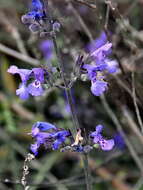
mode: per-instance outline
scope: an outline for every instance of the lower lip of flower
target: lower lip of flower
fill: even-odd
[[[41,86],[41,83],[39,81],[35,81],[33,85],[37,88]]]

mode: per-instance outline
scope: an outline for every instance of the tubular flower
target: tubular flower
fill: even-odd
[[[55,150],[59,149],[62,144],[65,143],[66,139],[71,135],[69,131],[62,129],[57,128],[53,125],[49,123],[45,122],[37,122],[37,123],[33,125],[31,133],[32,137],[37,141],[35,143],[31,145],[31,151],[36,155],[38,154],[38,150],[41,145],[44,145],[45,148],[53,148],[51,149]]]
[[[87,71],[88,77],[91,81],[91,91],[95,96],[99,96],[102,95],[107,88],[107,82],[104,81],[104,72],[112,73],[116,72],[118,68],[118,64],[116,60],[112,60],[107,57],[111,54],[111,51],[112,43],[108,42],[107,39],[106,35],[103,31],[101,35],[97,40],[95,40],[88,45],[87,48],[88,51],[91,58],[93,59],[94,63],[95,64],[85,64],[83,65],[83,69],[85,69]]]
[[[29,12],[21,17],[22,23],[28,26],[29,26],[30,31],[34,33],[40,33],[41,38],[42,36],[45,37],[51,35],[50,27],[46,28],[45,25],[46,21],[48,18],[47,14],[48,14],[46,10],[45,12],[45,8],[46,8],[43,0],[32,0]],[[55,33],[59,31],[61,26],[59,22],[57,21],[51,21],[52,26],[51,30]]]
[[[90,134],[90,138],[94,139],[93,140],[93,143],[96,144],[98,144],[101,148],[101,149],[105,151],[109,151],[109,150],[113,149],[115,143],[113,139],[107,140],[103,137],[101,133],[103,129],[103,126],[101,125],[97,125],[96,128],[96,130]]]
[[[32,0],[32,1],[31,5],[30,10],[27,14],[22,16],[22,22],[25,24],[31,24],[35,22],[36,21],[43,19],[45,16],[44,12],[43,9],[44,11],[43,3],[39,0]]]
[[[38,96],[42,95],[44,91],[42,85],[43,83],[44,85],[44,75],[48,75],[48,73],[42,68],[33,68],[32,70],[24,69],[19,69],[19,68],[15,66],[11,66],[8,70],[9,73],[14,74],[18,74],[20,77],[22,82],[19,86],[19,87],[16,91],[16,95],[17,95],[22,99],[24,100],[29,98],[29,94],[31,94],[33,96]],[[32,82],[29,83],[30,78],[31,79],[33,79]]]

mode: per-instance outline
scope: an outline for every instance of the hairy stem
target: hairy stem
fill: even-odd
[[[68,89],[68,85],[65,78],[64,71],[63,63],[62,62],[59,51],[57,46],[56,39],[57,38],[53,37],[53,41],[56,53],[58,60],[59,66],[61,71],[61,75],[64,83],[66,95],[68,102],[68,103],[70,107],[72,118],[74,126],[75,133],[76,132],[78,128],[79,130],[79,124],[78,119],[76,113],[75,107],[73,101],[71,90],[69,87]],[[86,188],[87,190],[91,190],[90,181],[89,173],[88,160],[88,155],[83,155],[83,160],[84,168],[86,183]]]
[[[61,76],[65,87],[65,91],[67,100],[70,107],[71,114],[74,127],[73,134],[75,134],[77,133],[77,129],[79,129],[80,128],[76,112],[75,106],[73,100],[71,89],[71,88],[68,87],[68,83],[67,83],[64,70],[64,66],[61,56],[60,51],[58,47],[56,39],[56,35],[54,33],[52,25],[52,20],[51,18],[49,9],[48,4],[49,3],[45,2],[46,10],[48,10],[48,14],[47,16],[51,31],[53,32],[52,38],[56,55],[58,60],[59,67]],[[88,159],[88,155],[86,154],[87,155],[83,155],[82,160],[83,158],[84,168],[85,175],[86,181],[86,188],[87,190],[91,190],[90,186],[89,173]]]
[[[60,53],[57,45],[56,38],[54,35],[52,38],[54,45],[55,50],[58,60],[60,71],[63,82],[65,87],[65,91],[67,100],[70,107],[72,118],[74,126],[74,133],[76,133],[78,128],[79,128],[79,124],[78,119],[77,117],[75,108],[72,95],[71,91],[72,90],[68,88],[68,84],[65,77],[64,71],[64,67],[63,63],[61,59]]]
[[[89,168],[88,159],[88,155],[86,154],[84,154],[82,158],[83,159],[84,169],[86,184],[86,188],[87,190],[91,190],[92,188],[91,189],[90,175]]]

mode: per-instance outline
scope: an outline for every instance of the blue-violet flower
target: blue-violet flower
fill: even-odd
[[[44,145],[45,148],[53,148],[51,149],[55,150],[59,149],[62,144],[65,143],[66,139],[71,135],[69,131],[64,129],[58,128],[51,124],[46,122],[37,122],[33,125],[31,133],[32,137],[37,141],[35,143],[31,145],[31,151],[36,155],[38,154],[38,150],[41,145]]]
[[[103,137],[101,133],[103,129],[103,126],[101,125],[97,125],[96,128],[96,130],[90,134],[90,138],[93,138],[93,142],[94,144],[98,144],[101,148],[102,150],[107,151],[111,150],[114,146],[114,144],[115,144],[113,139],[107,140]]]
[[[107,39],[106,35],[103,31],[101,35],[97,40],[95,40],[87,46],[87,49],[91,58],[93,59],[94,63],[95,64],[85,64],[83,65],[83,69],[85,69],[87,71],[88,77],[91,81],[91,91],[95,96],[99,96],[104,93],[104,92],[107,88],[107,82],[104,81],[105,75],[104,77],[104,72],[112,73],[116,72],[118,68],[117,66],[118,64],[116,60],[112,60],[108,58],[108,54],[109,56],[111,53],[111,51],[112,43],[108,42]]]
[[[29,98],[29,94],[31,94],[33,96],[40,96],[42,95],[44,91],[42,85],[43,83],[44,85],[44,76],[48,75],[48,73],[44,70],[46,69],[40,68],[34,68],[30,70],[28,69],[20,69],[16,66],[11,66],[8,70],[9,73],[14,74],[19,74],[22,82],[19,86],[19,87],[16,91],[16,95],[18,95],[21,99],[25,100],[25,99]],[[33,79],[31,83],[29,80],[31,79]]]

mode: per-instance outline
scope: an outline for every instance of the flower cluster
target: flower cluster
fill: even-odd
[[[60,149],[62,152],[67,151],[86,153],[90,152],[93,148],[100,147],[102,150],[107,151],[112,150],[115,144],[115,140],[111,139],[107,140],[102,134],[103,126],[101,125],[97,125],[95,130],[89,134],[87,138],[82,137],[82,131],[79,129],[74,139],[70,131],[61,128],[57,128],[55,125],[45,122],[36,122],[32,128],[31,135],[34,139],[35,143],[31,145],[31,150],[34,155],[37,155],[40,147],[42,146],[46,149],[50,149],[55,150]],[[98,96],[102,95],[107,88],[107,83],[105,80],[106,73],[113,73],[117,71],[117,63],[115,60],[111,60],[108,56],[110,55],[111,51],[112,43],[108,42],[106,35],[103,31],[99,38],[88,45],[87,48],[89,55],[87,60],[83,60],[83,56],[79,56],[76,63],[77,67],[73,70],[74,82],[79,77],[81,73],[81,69],[87,73],[88,77],[91,81],[91,90],[94,95]],[[47,63],[48,71],[46,67],[42,67],[30,69],[20,69],[16,66],[11,66],[8,70],[9,73],[14,74],[18,74],[21,79],[21,83],[19,87],[16,91],[16,94],[22,99],[28,99],[29,95],[36,96],[40,96],[44,93],[43,85],[50,81],[54,86],[54,80],[52,80],[54,72],[51,62],[53,55],[53,51],[54,45],[52,41],[48,40],[41,43],[40,48],[45,58],[49,62]],[[32,0],[31,6],[29,11],[27,14],[22,16],[22,22],[27,25],[32,32],[39,32],[41,37],[49,35],[54,37],[56,33],[60,28],[60,23],[56,21],[50,19],[43,1],[41,0]],[[93,63],[87,64],[89,59]],[[72,87],[72,85],[68,85],[71,87]],[[116,138],[117,142],[119,140]]]
[[[102,150],[107,151],[112,150],[115,144],[114,139],[107,140],[103,137],[101,133],[103,128],[103,126],[101,125],[96,126],[96,130],[90,134],[89,135],[89,144],[85,144],[84,139],[81,135],[81,130],[78,131],[76,136],[75,139],[74,144],[73,141],[74,137],[73,139],[71,132],[69,130],[61,129],[63,128],[58,128],[51,124],[46,122],[37,122],[33,125],[32,129],[31,133],[30,133],[35,140],[36,141],[35,143],[31,145],[31,151],[36,155],[38,154],[38,150],[42,144],[43,146],[44,144],[45,149],[50,149],[54,150],[61,149],[62,152],[67,151],[78,152],[83,153],[87,153],[92,150],[95,145],[99,145],[100,146]],[[66,140],[69,139],[70,144],[68,145],[66,145]]]
[[[43,1],[39,0],[32,0],[30,11],[25,15],[23,15],[21,19],[24,24],[28,25],[30,30],[35,33],[40,32],[41,37],[42,36],[51,34],[50,33],[50,32],[46,26],[45,23],[47,23],[48,20],[47,15]],[[60,27],[60,23],[56,21],[52,21],[52,26],[51,30],[57,32],[59,31]]]
[[[54,150],[56,150],[60,148],[65,142],[67,138],[71,136],[71,133],[67,130],[55,127],[55,126],[49,123],[45,122],[35,122],[37,123],[33,125],[31,134],[34,139],[36,140],[35,144],[32,144],[31,147],[31,151],[36,155],[38,154],[38,150],[41,145],[45,145],[44,146],[46,149],[51,148]]]
[[[29,98],[29,94],[31,94],[33,96],[40,96],[42,95],[44,91],[42,85],[45,81],[45,78],[48,78],[48,73],[45,69],[41,68],[34,68],[30,70],[28,69],[20,69],[16,66],[11,66],[8,70],[9,73],[14,74],[19,74],[20,77],[22,82],[19,86],[19,87],[16,91],[16,95],[17,95],[22,99],[24,100]]]
[[[28,25],[30,30],[34,32],[36,32],[40,30],[40,25],[42,21],[46,18],[46,13],[45,15],[44,7],[43,3],[39,0],[32,0],[32,2],[30,10],[27,14],[22,16],[22,21],[23,23]]]
[[[89,52],[90,57],[93,61],[93,64],[84,64],[83,67],[87,72],[88,73],[88,77],[91,81],[91,91],[95,96],[99,96],[103,94],[103,92],[107,89],[107,85],[108,83],[104,80],[105,78],[104,72],[113,73],[117,71],[117,62],[116,60],[112,60],[108,58],[111,52],[112,43],[108,42],[107,39],[106,35],[103,31],[101,35],[99,38],[88,45],[87,48]]]
[[[90,134],[90,138],[94,139],[93,140],[93,142],[96,146],[97,143],[101,148],[102,150],[107,151],[111,150],[114,146],[115,142],[114,143],[114,139],[107,140],[103,137],[101,133],[103,129],[103,126],[101,125],[97,125],[96,128],[96,130]]]

